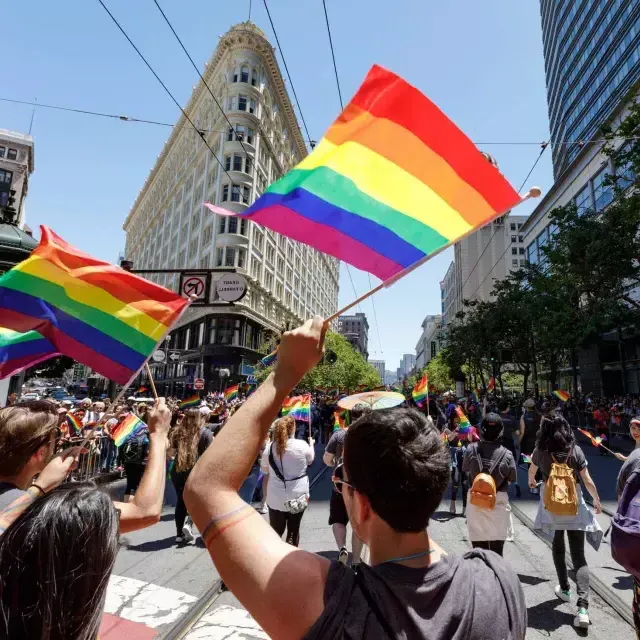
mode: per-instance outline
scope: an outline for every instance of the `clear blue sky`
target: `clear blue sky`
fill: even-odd
[[[406,78],[436,102],[475,142],[543,141],[549,137],[538,2],[509,0],[437,2],[433,0],[327,0],[344,100],[349,99],[372,64],[380,63]],[[4,24],[24,27],[5,30],[3,44],[12,62],[4,65],[1,96],[175,123],[180,113],[95,0],[73,0],[63,3],[8,3],[4,10]],[[35,165],[26,206],[29,225],[47,224],[67,240],[102,259],[115,261],[125,242],[121,225],[170,131],[164,128],[39,109],[34,121]],[[311,136],[318,140],[340,110],[320,0],[267,0]],[[370,357],[386,360],[387,368],[395,370],[402,353],[413,353],[424,315],[440,312],[440,282],[453,256],[450,249],[375,298],[382,349],[380,348],[370,301],[362,305],[370,320]],[[104,0],[180,102],[185,104],[198,77],[150,0]],[[205,0],[162,0],[162,5],[198,65],[202,66],[215,48],[220,34],[247,17],[249,0],[228,2]],[[516,188],[520,186],[539,152],[538,146],[481,145],[498,159],[502,171]],[[24,132],[29,126],[32,108],[0,102],[0,127]],[[548,150],[528,182],[548,189],[552,182],[550,155]],[[261,0],[254,0],[252,18],[276,44]],[[343,265],[341,277],[340,304],[353,300],[353,290]],[[367,274],[351,269],[358,294],[370,287]],[[533,208],[524,204],[517,213],[528,213]]]

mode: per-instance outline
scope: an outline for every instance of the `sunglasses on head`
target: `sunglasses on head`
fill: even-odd
[[[335,469],[331,479],[334,487],[337,492],[341,494],[343,493],[343,485],[349,487],[353,492],[356,488],[351,484],[343,480],[340,476],[344,472],[343,464],[339,464]],[[338,475],[340,471],[342,473]]]

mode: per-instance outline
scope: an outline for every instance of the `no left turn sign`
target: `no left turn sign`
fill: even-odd
[[[204,299],[206,288],[206,276],[188,276],[190,277],[185,277],[182,283],[182,289],[181,293],[187,297],[194,296],[198,299]]]

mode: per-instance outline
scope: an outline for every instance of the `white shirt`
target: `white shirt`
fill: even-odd
[[[287,442],[281,459],[276,453],[275,447],[273,457],[277,467],[286,480],[286,489],[284,484],[270,467],[269,460],[269,453],[274,443],[269,444],[263,452],[261,460],[261,468],[262,472],[269,475],[267,490],[267,505],[272,509],[280,511],[287,511],[284,502],[309,494],[309,480],[307,474],[300,478],[307,471],[307,467],[313,463],[315,453],[313,448],[306,441],[290,438]],[[299,479],[289,481],[290,477]]]

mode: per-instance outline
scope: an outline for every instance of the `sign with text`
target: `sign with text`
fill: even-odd
[[[245,279],[242,275],[234,273],[225,273],[216,281],[216,291],[219,299],[228,302],[236,302],[243,298],[247,291],[247,284]]]

